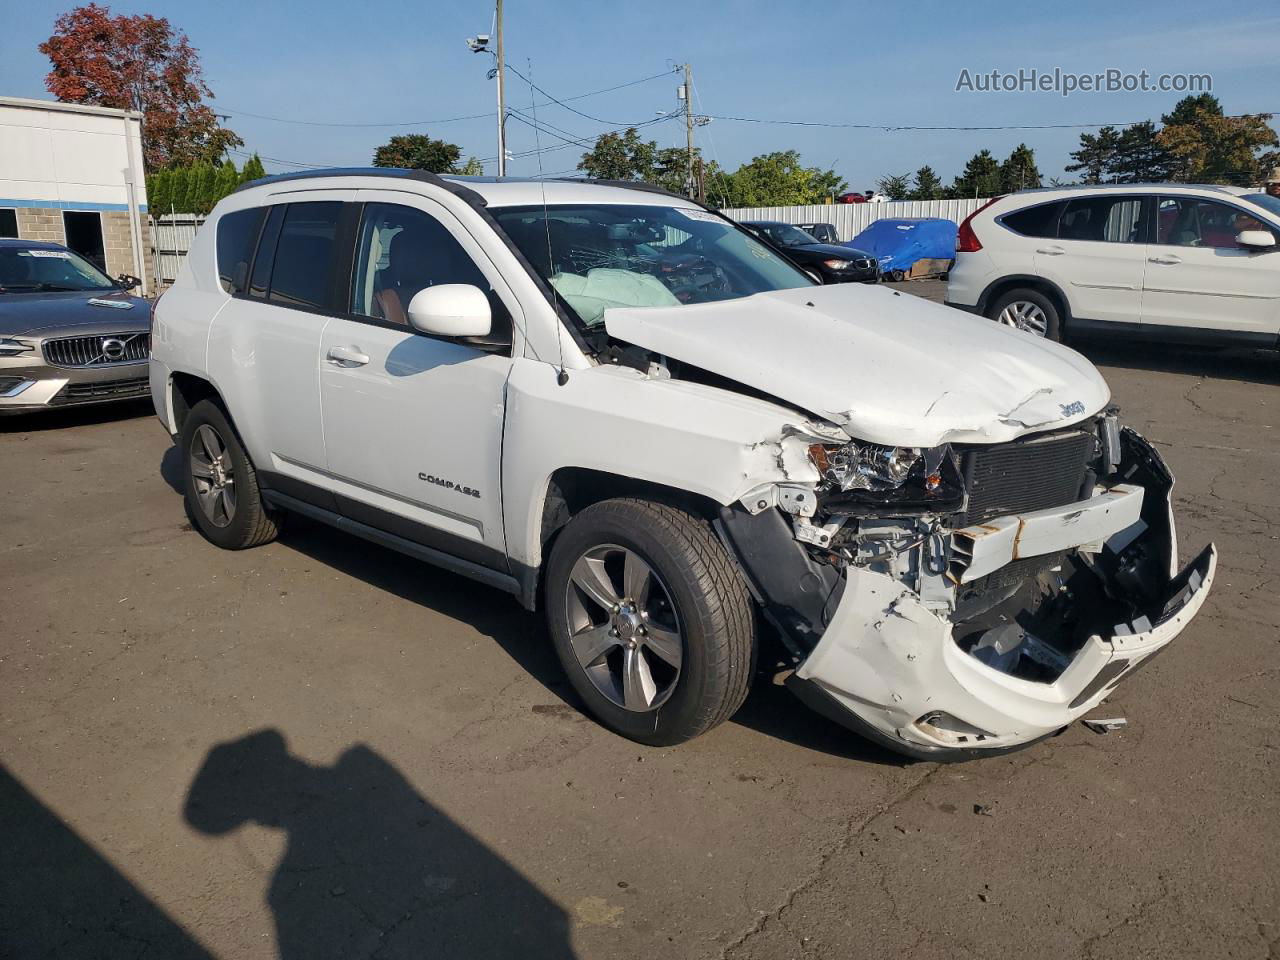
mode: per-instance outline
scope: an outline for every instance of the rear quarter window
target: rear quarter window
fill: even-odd
[[[249,270],[263,217],[266,211],[263,207],[224,214],[218,221],[216,246],[219,281],[224,291],[232,295],[246,292],[249,278]]]
[[[286,306],[308,308],[326,307],[332,276],[332,261],[336,246],[337,229],[342,206],[340,202],[321,201],[289,204],[276,247],[268,300]]]
[[[1066,200],[1033,206],[1004,215],[1000,220],[1005,227],[1022,236],[1038,238],[1052,238],[1057,236],[1059,218],[1066,205]]]

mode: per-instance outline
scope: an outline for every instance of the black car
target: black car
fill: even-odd
[[[0,415],[140,398],[149,396],[148,365],[151,323],[150,303],[129,293],[140,282],[131,276],[112,280],[88,260],[59,244],[15,239],[0,239]]]
[[[779,250],[799,266],[819,276],[823,283],[858,282],[874,282],[878,280],[878,265],[876,259],[868,253],[848,247],[821,243],[795,225],[774,221],[743,221],[743,226]]]

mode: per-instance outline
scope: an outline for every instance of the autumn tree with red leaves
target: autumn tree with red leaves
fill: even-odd
[[[48,90],[61,101],[133,110],[143,113],[143,147],[147,171],[218,160],[227,148],[244,145],[242,139],[219,123],[214,111],[205,101],[213,96],[204,79],[197,52],[184,33],[175,31],[167,18],[144,15],[112,17],[108,7],[93,2],[58,17],[51,37],[38,48],[52,61],[52,69],[45,79]]]

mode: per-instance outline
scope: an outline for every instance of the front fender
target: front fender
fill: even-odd
[[[607,366],[571,371],[565,384],[558,383],[556,368],[540,361],[516,359],[508,382],[502,466],[504,519],[511,560],[534,569],[541,563],[542,511],[550,478],[557,469],[574,467],[619,474],[698,495],[724,506],[734,503],[752,489],[771,482],[816,483],[820,475],[807,456],[807,447],[823,428],[786,407],[701,384],[649,376],[628,368]]]

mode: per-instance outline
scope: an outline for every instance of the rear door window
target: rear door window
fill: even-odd
[[[249,281],[249,270],[263,217],[266,212],[265,208],[255,208],[226,214],[218,220],[216,245],[219,280],[225,292],[235,295],[246,292]]]
[[[1053,238],[1057,236],[1059,218],[1066,206],[1067,200],[1050,203],[1040,204],[1010,213],[1000,218],[1000,222],[1007,228],[1023,236],[1037,238]]]
[[[329,292],[332,288],[334,254],[337,248],[338,225],[343,203],[334,201],[289,204],[276,246],[274,264],[271,274],[269,300],[280,305],[308,309],[323,309],[329,307]]]
[[[1058,238],[1064,240],[1121,243],[1145,243],[1144,197],[1138,196],[1102,196],[1075,197],[1069,201],[1059,220]]]

